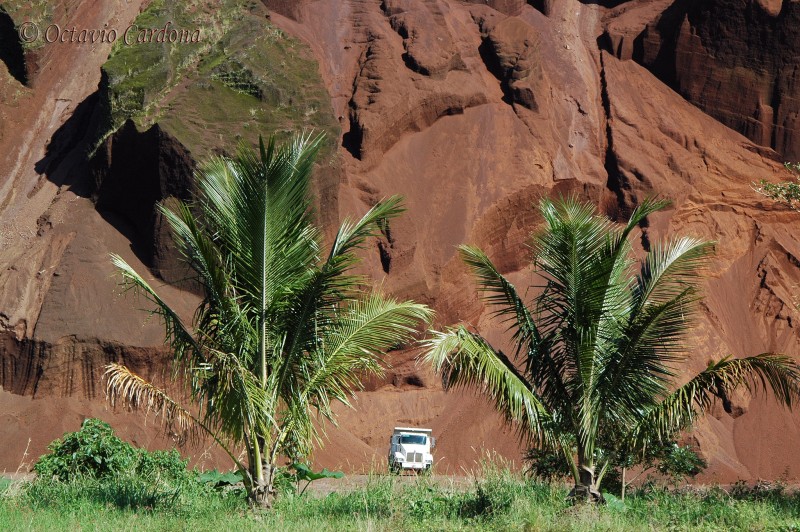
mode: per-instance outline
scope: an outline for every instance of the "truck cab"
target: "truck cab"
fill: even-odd
[[[431,451],[435,446],[435,438],[433,438],[431,429],[407,427],[395,427],[390,442],[388,461],[390,471],[398,473],[404,470],[421,471],[429,471],[433,463]]]

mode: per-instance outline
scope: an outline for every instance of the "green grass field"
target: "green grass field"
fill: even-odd
[[[110,481],[84,480],[70,483],[48,482],[6,486],[0,500],[0,530],[250,530],[337,530],[348,529],[381,530],[463,529],[502,530],[800,530],[800,495],[786,491],[779,486],[767,489],[715,488],[705,490],[678,491],[655,488],[637,491],[623,503],[612,496],[605,507],[571,506],[565,501],[566,488],[533,482],[517,474],[506,471],[491,470],[467,487],[448,487],[423,477],[411,483],[400,483],[394,477],[372,476],[365,485],[347,493],[282,495],[273,510],[260,513],[250,511],[241,491],[217,491],[195,480],[160,491],[152,488],[152,483],[139,483],[129,478]]]

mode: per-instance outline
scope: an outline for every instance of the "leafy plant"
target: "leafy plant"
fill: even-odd
[[[526,472],[535,479],[547,482],[551,482],[569,477],[571,473],[569,465],[563,453],[559,450],[555,450],[547,448],[530,448],[524,453],[523,460],[527,465]]]
[[[330,471],[325,468],[318,472],[313,472],[307,464],[295,462],[290,466],[295,472],[295,478],[297,486],[298,495],[303,495],[310,484],[314,481],[326,478],[340,479],[344,477],[344,473],[339,471],[334,472]],[[304,481],[306,482],[301,491],[299,484]]]
[[[244,475],[240,472],[232,472],[222,473],[216,470],[206,471],[199,475],[198,481],[208,485],[216,489],[219,489],[235,485],[244,481]]]
[[[795,181],[789,181],[778,183],[773,183],[763,180],[753,186],[756,191],[769,198],[783,203],[796,211],[800,205],[800,163],[792,163],[788,162],[783,164],[791,174],[795,177]]]
[[[117,437],[109,424],[98,419],[89,418],[84,420],[79,431],[65,434],[63,439],[57,439],[50,443],[47,448],[50,452],[39,459],[34,466],[34,470],[40,478],[54,479],[67,482],[79,477],[99,478],[115,475],[137,468],[142,455],[140,451]]]
[[[730,357],[710,362],[705,370],[675,389],[676,370],[686,357],[684,342],[699,301],[700,274],[713,248],[711,243],[688,237],[674,237],[665,242],[655,242],[643,262],[637,265],[630,242],[631,234],[649,215],[668,205],[665,201],[647,200],[634,210],[628,222],[620,227],[596,213],[593,206],[570,199],[555,202],[545,199],[539,203],[545,226],[533,238],[533,265],[540,282],[538,295],[528,303],[478,247],[460,246],[461,257],[476,276],[482,296],[512,333],[513,348],[510,356],[490,345],[485,339],[463,325],[432,333],[424,356],[442,376],[447,387],[474,386],[483,390],[499,409],[535,446],[563,452],[575,482],[570,499],[603,502],[599,487],[612,462],[607,452],[624,447],[627,454],[636,454],[651,441],[667,441],[708,409],[715,397],[727,398],[732,390],[742,385],[753,391],[771,389],[782,404],[790,408],[799,395],[800,367],[788,356],[768,353],[737,359]]]
[[[690,446],[682,446],[675,443],[667,446],[666,452],[659,456],[660,462],[656,467],[659,472],[681,480],[687,477],[693,477],[702,472],[707,466],[707,462],[700,456]]]
[[[619,492],[622,500],[625,500],[627,488],[638,479],[655,471],[673,484],[683,481],[687,477],[694,477],[707,467],[706,461],[689,446],[683,446],[673,441],[662,441],[653,440],[647,442],[638,449],[629,448],[626,441],[616,442],[617,446],[605,452],[604,456],[608,460],[609,466],[605,479],[605,484],[609,490]],[[628,472],[635,467],[639,470],[633,477],[628,476]]]
[[[411,341],[419,325],[430,320],[432,313],[425,305],[391,299],[365,289],[367,280],[351,272],[358,260],[353,252],[379,232],[379,223],[401,214],[400,198],[392,197],[375,205],[358,221],[345,220],[334,237],[329,253],[322,254],[322,232],[313,222],[309,189],[314,161],[323,137],[298,136],[286,144],[260,142],[258,154],[243,147],[235,159],[214,158],[197,173],[197,194],[192,204],[177,202],[176,210],[160,207],[172,230],[175,243],[205,291],[191,326],[120,256],[112,256],[126,286],[148,297],[165,324],[166,337],[174,355],[176,372],[187,382],[200,414],[194,415],[162,390],[119,364],[106,367],[108,398],[163,415],[168,429],[181,433],[197,429],[210,435],[226,450],[239,471],[245,472],[244,485],[254,505],[271,507],[279,456],[307,456],[319,439],[320,421],[334,420],[333,402],[349,405],[353,390],[361,388],[361,377],[382,373],[381,357],[391,347]],[[245,448],[245,464],[233,450]]]
[[[173,504],[184,488],[189,485],[194,474],[186,470],[187,461],[182,459],[176,450],[150,452],[133,446],[117,437],[110,425],[98,419],[91,418],[84,420],[79,431],[65,434],[63,438],[54,440],[48,447],[49,453],[41,457],[33,467],[38,479],[27,487],[28,494],[35,497],[47,498],[46,494],[59,489],[56,485],[73,485],[82,492],[82,496],[110,503],[121,508],[152,508]]]
[[[188,460],[182,459],[179,453],[176,449],[148,451],[140,448],[135,448],[138,453],[138,461],[134,470],[136,475],[146,478],[156,476],[172,480],[178,480],[183,481],[188,479],[187,474],[187,466]]]

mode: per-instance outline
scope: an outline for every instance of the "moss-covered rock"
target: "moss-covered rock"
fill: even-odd
[[[133,29],[118,39],[104,69],[101,93],[105,124],[98,141],[120,127],[127,120],[131,118],[142,131],[156,123],[186,146],[197,160],[220,151],[232,153],[240,141],[254,142],[259,134],[281,133],[299,129],[325,130],[335,140],[338,125],[333,116],[329,100],[311,52],[299,41],[290,37],[270,23],[267,11],[260,2],[225,0],[219,2],[154,0],[135,20]]]
[[[43,36],[46,29],[50,24],[54,22],[54,11],[56,2],[48,0],[3,0],[0,8],[8,14],[17,26],[24,23],[34,23],[38,29],[38,38],[21,41],[22,46],[28,51],[32,51],[42,47],[46,42]]]

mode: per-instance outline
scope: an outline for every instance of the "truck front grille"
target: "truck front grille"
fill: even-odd
[[[409,452],[408,451],[406,460],[407,462],[418,463],[422,463],[423,459],[423,457],[422,453]]]

